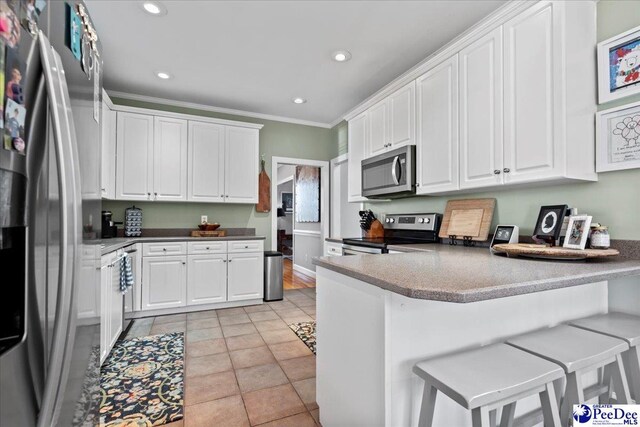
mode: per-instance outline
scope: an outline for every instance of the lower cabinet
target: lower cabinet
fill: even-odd
[[[243,300],[263,298],[263,271],[264,267],[263,252],[258,253],[233,253],[228,255],[228,269],[227,273],[228,287],[228,301],[239,301]]]
[[[187,301],[187,305],[191,305],[223,302],[227,300],[227,254],[207,254],[203,255],[188,255]]]
[[[120,291],[120,264],[121,250],[115,253],[103,256],[101,262],[101,281],[100,334],[100,364],[105,360],[122,331],[123,322],[123,297]]]
[[[142,310],[162,309],[166,308],[181,307],[186,305],[187,261],[187,256],[159,256],[157,257],[143,257],[143,264],[142,305]]]

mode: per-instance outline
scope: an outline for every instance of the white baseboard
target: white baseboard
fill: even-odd
[[[311,277],[315,278],[317,276],[316,275],[315,271],[310,270],[303,267],[294,263],[293,266],[293,268],[294,270]]]

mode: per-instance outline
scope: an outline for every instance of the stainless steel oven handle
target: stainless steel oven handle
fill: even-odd
[[[399,160],[399,156],[395,156],[392,165],[392,177],[396,186],[400,184],[397,174],[396,169],[397,171],[397,167]]]
[[[342,251],[343,255],[352,255],[375,254],[382,254],[384,250],[373,248],[360,246],[348,245],[343,245]]]

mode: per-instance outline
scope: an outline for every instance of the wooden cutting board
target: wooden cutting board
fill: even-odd
[[[510,256],[520,256],[550,259],[579,260],[590,258],[598,258],[609,257],[619,255],[619,251],[615,249],[589,249],[581,250],[558,247],[549,247],[544,245],[514,243],[510,244],[498,244],[493,247],[496,252],[505,253]]]
[[[226,230],[213,230],[209,231],[197,230],[192,230],[191,233],[191,237],[225,237],[226,235]]]
[[[459,240],[466,236],[471,237],[471,240],[478,241],[487,241],[495,208],[496,199],[491,198],[486,199],[472,199],[452,200],[448,201],[439,234],[439,238],[447,238],[451,235],[455,235]]]
[[[265,162],[263,159],[261,162],[261,171],[259,175],[259,199],[256,205],[256,212],[271,212],[271,198],[270,179],[265,170]]]

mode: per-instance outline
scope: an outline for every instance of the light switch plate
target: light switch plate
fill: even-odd
[[[200,222],[201,224],[205,224],[208,223],[208,216],[206,215],[201,215],[201,219]]]

